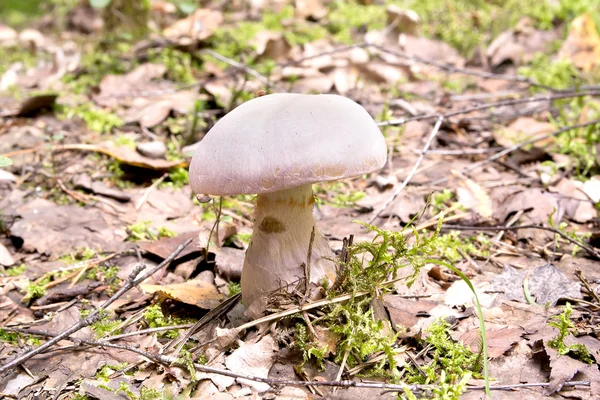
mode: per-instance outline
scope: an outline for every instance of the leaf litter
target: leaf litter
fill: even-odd
[[[281,297],[272,312],[295,315],[256,324],[243,315],[245,306],[221,300],[236,293],[252,224],[252,197],[242,196],[195,203],[187,181],[189,152],[182,150],[198,141],[220,117],[261,90],[342,94],[360,102],[380,124],[388,142],[389,162],[380,172],[346,182],[320,185],[316,218],[334,249],[343,255],[350,234],[358,244],[375,236],[352,221],[372,219],[407,177],[409,185],[374,220],[378,227],[402,234],[411,244],[430,234],[444,221],[433,245],[435,259],[452,264],[473,282],[485,321],[492,386],[512,385],[523,398],[596,398],[599,388],[598,292],[597,134],[598,10],[559,10],[551,23],[525,6],[518,19],[513,8],[494,9],[503,30],[484,33],[473,52],[465,51],[470,31],[457,38],[453,24],[444,35],[431,35],[431,15],[426,6],[404,7],[313,0],[301,2],[251,2],[246,6],[191,8],[155,0],[149,12],[153,32],[138,40],[105,36],[107,43],[95,42],[107,15],[83,2],[66,15],[68,27],[56,21],[14,27],[0,25],[0,53],[7,62],[0,66],[1,155],[15,161],[0,171],[0,357],[2,365],[69,328],[119,290],[141,264],[149,269],[166,259],[174,262],[116,300],[100,318],[17,368],[1,372],[0,394],[15,397],[87,394],[96,398],[155,398],[184,395],[193,398],[308,398],[373,398],[373,388],[343,386],[341,379],[380,385],[408,382],[418,396],[436,398],[440,393],[421,384],[437,384],[431,364],[448,348],[453,357],[482,352],[474,295],[454,271],[429,259],[414,277],[410,268],[401,269],[390,289],[378,281],[365,306],[346,297],[297,314],[293,298]],[[338,320],[327,321],[345,306],[371,311],[361,319],[344,321],[380,339],[357,347]],[[564,312],[566,302],[573,308],[563,345],[588,348],[593,364],[552,346],[560,330],[550,324]],[[480,366],[453,376],[470,376],[460,392],[482,384]],[[460,7],[446,14],[458,21],[487,19],[489,10],[464,15]],[[186,334],[190,324],[198,325],[177,354],[169,354],[172,339]],[[412,172],[440,114],[445,117],[417,169]],[[440,320],[448,324],[446,340],[435,333]],[[167,363],[155,357],[165,351],[173,358]],[[481,391],[467,390],[463,397],[482,396]],[[312,380],[315,385],[291,385],[298,380]],[[102,347],[100,341],[124,346],[120,348]],[[558,132],[577,123],[582,127]],[[494,390],[494,399],[507,394]]]

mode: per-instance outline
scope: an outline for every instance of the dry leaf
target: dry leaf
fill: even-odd
[[[225,363],[228,369],[237,373],[267,378],[270,369],[274,361],[276,352],[279,348],[274,339],[270,335],[266,335],[259,342],[250,344],[244,343],[227,358]],[[238,382],[251,387],[255,390],[260,393],[270,389],[269,385],[265,383],[251,381],[237,378]]]
[[[534,118],[528,117],[519,117],[504,129],[498,129],[493,132],[495,141],[502,146],[507,147],[511,146],[522,141],[541,137],[555,131],[556,129],[551,123],[539,121]],[[554,138],[549,138],[536,143],[536,145],[542,148],[554,143]]]
[[[143,242],[139,243],[139,247],[143,250],[161,258],[166,259],[175,249],[186,241],[191,238],[194,239],[175,259],[176,260],[201,251],[206,244],[209,232],[205,230],[197,230],[195,231],[187,232],[171,238],[164,238],[149,242]]]
[[[559,299],[566,298],[582,298],[580,290],[581,285],[579,283],[570,281],[562,272],[553,265],[547,264],[536,268],[528,274],[510,266],[505,266],[503,273],[495,276],[491,283],[491,290],[502,292],[507,299],[518,301],[525,303],[524,279],[528,276],[528,286],[529,292],[537,304],[544,305],[554,306]]]
[[[411,10],[402,8],[393,4],[388,6],[386,10],[387,18],[387,26],[394,26],[394,30],[398,33],[405,33],[411,35],[416,35],[420,24],[421,20],[418,14]]]
[[[474,181],[467,178],[459,182],[460,187],[457,188],[457,194],[459,203],[460,203],[468,209],[474,210],[477,214],[485,220],[490,219],[493,214],[493,207],[492,202],[486,190]]]
[[[157,285],[141,284],[140,287],[145,293],[150,294],[158,292],[167,297],[184,303],[197,306],[204,309],[211,309],[217,306],[223,299],[223,295],[219,293],[214,285],[202,280],[190,280],[184,283],[165,285]]]
[[[223,20],[223,16],[221,12],[204,8],[199,8],[194,13],[170,26],[163,31],[163,35],[167,38],[181,45],[189,45],[209,38],[221,24]]]
[[[486,325],[486,336],[488,348],[488,356],[491,358],[497,358],[502,356],[514,346],[521,338],[524,333],[523,329],[519,327],[513,327],[497,325],[493,327],[488,323]],[[461,335],[459,340],[466,345],[470,347],[473,352],[477,352],[481,343],[481,336],[479,328],[475,328],[469,330]]]
[[[561,197],[560,204],[562,208],[564,208],[566,217],[573,221],[580,223],[585,223],[590,221],[598,216],[598,213],[593,203],[584,192],[584,184],[579,181],[563,178],[558,183],[556,186],[550,188],[550,190],[554,191]]]
[[[569,34],[567,38],[563,43],[559,52],[559,57],[567,58],[571,60],[574,65],[586,72],[591,71],[600,65],[600,35],[597,30],[594,21],[587,13],[578,17],[571,22],[570,27]]]
[[[318,20],[324,17],[328,12],[326,7],[322,4],[321,0],[295,0],[295,15],[300,18],[304,19],[311,18]]]
[[[292,47],[282,33],[270,31],[260,31],[255,37],[253,42],[254,42],[256,49],[256,53],[259,57],[261,59],[265,58],[274,60],[278,62],[286,62],[289,58],[289,54]]]
[[[504,32],[494,39],[485,52],[491,67],[496,67],[508,61],[515,65],[519,65],[525,62],[531,61],[537,53],[545,51],[560,36],[558,30],[548,31],[541,31],[534,28],[531,19],[524,17],[517,23],[515,28]]]

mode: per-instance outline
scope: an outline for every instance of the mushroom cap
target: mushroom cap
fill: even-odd
[[[377,125],[365,109],[350,99],[335,95],[312,95],[283,93],[267,95],[253,99],[241,105],[220,119],[199,144],[192,159],[189,171],[191,186],[195,193],[212,195],[257,194],[273,192],[306,184],[352,177],[377,170],[385,164],[387,156],[385,139]]]

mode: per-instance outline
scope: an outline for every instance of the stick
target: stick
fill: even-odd
[[[539,225],[528,225],[506,226],[496,226],[488,227],[482,226],[480,227],[476,226],[454,225],[443,224],[441,229],[450,230],[461,230],[465,231],[469,230],[482,231],[500,231],[526,229],[536,229],[548,231],[557,234],[567,241],[584,249],[594,259],[600,260],[600,252],[582,242],[571,237],[558,229],[551,227],[547,227]]]
[[[600,95],[600,90],[585,90],[587,91],[575,92],[571,92],[559,93],[515,99],[483,104],[469,108],[455,111],[444,114],[442,116],[447,119],[458,115],[471,113],[475,111],[480,111],[492,108],[516,105],[527,103],[540,102],[548,102],[560,99]],[[378,122],[378,126],[391,126],[402,125],[410,121],[439,118],[440,114],[438,113],[432,113],[430,114],[423,114],[410,117]]]
[[[202,372],[265,383],[273,387],[280,386],[299,386],[303,387],[314,386],[339,387],[345,388],[356,387],[372,389],[386,389],[394,391],[403,391],[407,389],[414,391],[432,390],[438,385],[423,385],[389,384],[378,382],[361,382],[345,380],[343,381],[299,381],[293,380],[265,378],[256,376],[237,373],[200,364],[193,364],[196,370]],[[187,365],[178,360],[174,357],[150,353],[131,346],[122,345],[87,339],[68,338],[74,342],[92,346],[112,348],[129,351],[140,355],[155,363],[168,366],[173,365],[187,369]],[[551,383],[526,383],[528,384],[490,386],[492,390],[511,390],[520,388],[535,387],[546,387]],[[49,337],[55,336],[43,331],[38,331],[13,328],[6,328],[4,329],[27,334]],[[567,387],[580,386],[590,386],[590,381],[570,381],[562,385]],[[467,386],[467,390],[484,390],[485,386]]]
[[[368,222],[368,224],[372,224],[379,216],[396,198],[407,185],[416,173],[428,150],[437,134],[442,123],[445,117],[439,115],[438,120],[433,129],[425,145],[421,151],[421,153],[417,161],[408,175],[400,186],[396,189],[392,195],[386,202],[381,209],[378,210],[374,215]]]
[[[96,322],[101,319],[104,310],[125,293],[161,269],[170,264],[181,251],[191,243],[192,237],[179,246],[162,262],[154,268],[145,274],[137,278],[136,277],[145,267],[145,265],[138,265],[130,275],[123,286],[112,296],[88,316],[44,344],[25,353],[0,367],[0,373],[4,372],[20,365],[31,358],[45,351],[57,343],[84,328]]]
[[[492,155],[484,160],[475,163],[459,171],[460,173],[465,174],[470,172],[482,166],[492,162],[502,157],[527,145],[553,137],[557,136],[562,133],[575,129],[581,128],[597,124],[600,124],[600,119],[596,119],[594,120],[565,127],[545,135],[539,137],[526,140],[518,143]],[[441,178],[428,184],[434,186],[435,186],[448,181],[448,177],[444,178]]]

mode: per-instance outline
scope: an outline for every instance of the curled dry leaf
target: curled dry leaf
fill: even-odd
[[[559,52],[559,57],[567,58],[571,60],[574,65],[586,72],[591,71],[600,65],[600,35],[597,30],[593,19],[587,13],[578,17],[571,22],[569,29],[569,34],[567,38],[563,43]]]
[[[559,39],[560,35],[558,30],[546,31],[537,30],[533,26],[533,22],[528,17],[524,17],[518,22],[516,27],[502,33],[491,42],[486,51],[486,55],[492,67],[496,67],[508,61],[515,65],[520,65],[521,63],[531,61],[534,55],[547,49],[555,40]]]
[[[460,187],[457,188],[457,194],[459,203],[466,207],[468,209],[475,211],[482,219],[487,220],[491,218],[493,214],[493,204],[486,190],[474,181],[467,178],[459,182]]]
[[[244,343],[227,358],[225,363],[228,369],[237,373],[256,376],[264,378],[268,378],[268,374],[270,369],[273,364],[278,346],[272,336],[268,335],[256,343]],[[237,378],[238,382],[251,387],[260,393],[270,389],[270,385],[263,383]]]
[[[535,300],[536,304],[553,306],[562,298],[582,298],[580,290],[581,285],[579,283],[570,281],[562,272],[553,265],[548,264],[536,268],[528,274],[510,266],[505,266],[502,274],[495,276],[491,283],[491,290],[502,292],[506,298],[526,303],[525,292],[525,279],[528,279],[527,286],[530,294]]]
[[[492,358],[497,358],[502,356],[512,348],[521,338],[524,333],[523,329],[519,327],[512,327],[500,325],[491,326],[488,322],[486,325],[486,336],[488,348],[488,356]],[[481,336],[479,328],[475,328],[469,330],[461,335],[459,340],[466,345],[470,347],[473,352],[478,352],[481,341]]]
[[[174,23],[163,31],[163,35],[168,39],[173,41],[181,45],[189,45],[209,38],[221,24],[223,20],[223,16],[221,12],[204,8],[200,8],[187,17]]]
[[[214,285],[202,280],[189,280],[188,282],[166,285],[155,285],[143,284],[139,287],[147,294],[159,293],[168,298],[173,299],[188,304],[197,306],[204,309],[211,309],[217,306],[223,299],[223,295],[219,293]]]

